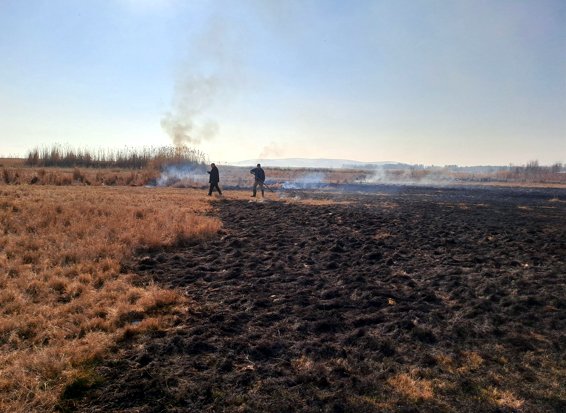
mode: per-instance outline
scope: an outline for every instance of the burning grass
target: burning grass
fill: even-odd
[[[182,243],[189,239],[208,237],[220,228],[219,220],[201,215],[209,208],[201,193],[168,189],[84,187],[56,187],[2,186],[0,190],[0,311],[0,411],[20,412],[51,411],[62,394],[95,384],[98,378],[85,367],[102,358],[115,342],[125,336],[166,327],[185,306],[185,299],[178,293],[152,285],[145,287],[133,285],[134,274],[123,273],[122,263],[138,251]]]

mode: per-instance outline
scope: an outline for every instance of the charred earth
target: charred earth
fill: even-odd
[[[62,409],[90,412],[552,412],[566,411],[564,339],[565,323],[566,192],[558,190],[496,189],[459,189],[376,187],[374,192],[293,192],[292,197],[302,201],[270,201],[259,203],[236,200],[218,201],[215,208],[225,227],[215,240],[174,250],[156,252],[136,265],[141,280],[184,291],[191,301],[187,313],[178,319],[175,329],[133,337],[118,349],[116,358],[96,367],[102,383],[63,401]]]

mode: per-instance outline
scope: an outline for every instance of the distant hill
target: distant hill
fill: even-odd
[[[397,162],[362,162],[353,160],[337,159],[329,159],[321,158],[317,159],[301,158],[288,158],[284,159],[253,159],[227,163],[230,165],[237,166],[248,166],[252,167],[259,163],[263,166],[270,167],[312,168],[336,169],[355,168],[375,168],[380,167],[384,168],[391,167],[401,167],[410,166],[410,165]]]

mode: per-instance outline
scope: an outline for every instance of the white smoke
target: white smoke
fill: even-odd
[[[197,185],[202,185],[208,183],[209,177],[202,168],[195,168],[194,166],[182,165],[173,165],[167,167],[162,171],[161,176],[157,179],[156,184],[158,186],[167,186],[190,187]]]
[[[442,169],[426,168],[428,169],[416,168],[395,169],[378,167],[372,173],[367,175],[363,183],[372,184],[384,184],[407,185],[438,186],[450,185],[455,182],[454,177],[446,173]]]
[[[176,147],[197,145],[203,140],[207,140],[212,138],[218,133],[218,125],[216,121],[208,119],[202,119],[203,112],[210,107],[217,93],[219,86],[219,82],[217,78],[213,76],[209,76],[191,75],[179,80],[176,86],[172,110],[166,113],[161,121],[161,126],[168,134]]]
[[[326,174],[321,172],[314,172],[302,176],[298,178],[291,181],[287,181],[282,184],[282,189],[310,189],[319,188],[324,185],[324,181],[326,177]]]
[[[186,48],[184,62],[180,65],[178,77],[175,85],[171,109],[162,118],[161,125],[176,146],[193,146],[214,138],[219,132],[219,123],[214,117],[219,115],[215,110],[226,104],[231,94],[245,84],[244,66],[240,56],[244,52],[242,46],[245,42],[241,34],[243,27],[220,14],[211,15],[203,24],[203,28],[192,36]]]

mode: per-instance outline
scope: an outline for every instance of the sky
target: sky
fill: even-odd
[[[184,144],[206,153],[211,161],[218,163],[259,158],[332,158],[365,161],[393,161],[431,165],[520,165],[535,160],[546,165],[566,161],[566,1],[560,0],[283,0],[0,0],[0,156],[24,156],[29,149],[57,144],[84,149],[142,147]]]

